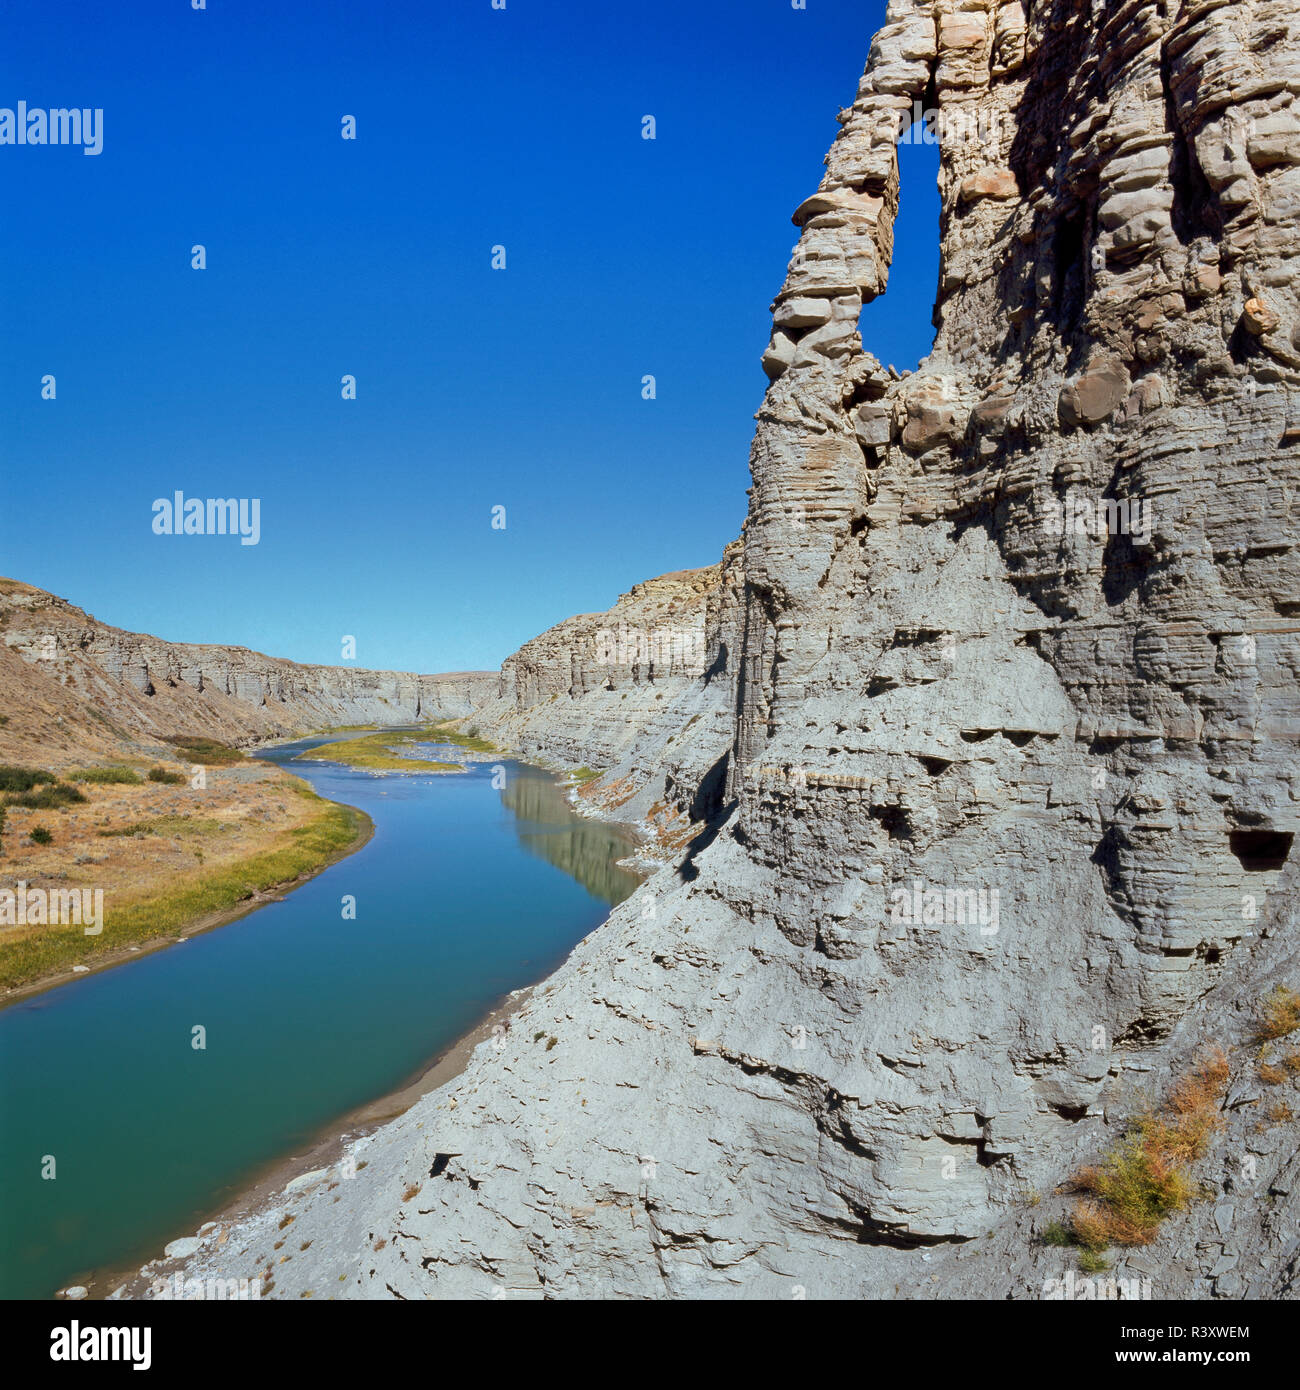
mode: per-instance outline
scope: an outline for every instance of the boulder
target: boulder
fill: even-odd
[[[965,433],[966,414],[954,397],[951,385],[944,378],[920,378],[920,384],[912,389],[905,399],[907,418],[902,434],[902,442],[909,451],[922,455],[940,444],[957,442]]]
[[[968,176],[961,183],[959,195],[961,202],[969,203],[984,199],[1007,200],[1019,197],[1019,187],[1014,174],[1009,169],[989,167]]]
[[[774,322],[780,329],[800,329],[820,326],[830,320],[832,313],[832,302],[826,298],[798,297],[781,302],[777,305],[774,315]]]
[[[794,358],[796,347],[795,341],[779,330],[773,332],[769,346],[762,357],[762,368],[770,379],[776,379],[789,367]]]
[[[1058,403],[1059,416],[1063,424],[1072,427],[1097,424],[1111,416],[1127,397],[1131,384],[1129,374],[1121,362],[1109,355],[1093,359],[1083,373],[1062,388]]]
[[[1242,313],[1241,322],[1246,331],[1255,336],[1261,336],[1270,332],[1277,328],[1280,321],[1278,316],[1261,298],[1253,297],[1246,301]]]

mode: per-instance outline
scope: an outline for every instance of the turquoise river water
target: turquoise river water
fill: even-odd
[[[638,884],[615,863],[631,846],[616,829],[575,815],[552,775],[505,761],[505,787],[493,787],[493,765],[474,764],[465,775],[375,776],[336,764],[297,762],[292,767],[326,797],[359,807],[373,817],[375,834],[366,846],[284,897],[218,929],[14,1004],[0,1012],[0,1297],[45,1297],[95,1268],[119,1268],[158,1254],[164,1241],[195,1230],[268,1164],[303,1147],[346,1113],[413,1080],[431,1059],[474,1026],[507,992],[542,978]],[[265,755],[281,763],[319,739],[275,749]],[[356,920],[343,917],[343,895],[356,898]],[[194,1026],[206,1029],[206,1048],[192,1047]]]

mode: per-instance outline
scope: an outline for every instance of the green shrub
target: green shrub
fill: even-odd
[[[87,799],[83,793],[73,786],[55,781],[47,786],[21,793],[10,794],[7,799],[7,805],[22,807],[29,809],[56,809],[69,804],[84,803]]]
[[[121,766],[105,766],[82,769],[67,775],[69,781],[102,784],[140,785],[143,781],[139,773],[129,767]]]
[[[171,785],[177,785],[183,783],[186,779],[182,774],[171,772],[159,766],[155,766],[149,770],[147,777],[150,782]]]
[[[42,783],[52,783],[58,780],[54,774],[38,769],[32,769],[11,765],[0,765],[0,792],[25,792]]]
[[[209,765],[223,765],[245,761],[245,755],[237,749],[212,738],[184,736],[169,736],[164,740],[179,749],[194,762]]]
[[[41,845],[49,845],[52,841],[52,834],[46,827],[37,825],[31,828],[30,832],[30,837],[34,843]]]

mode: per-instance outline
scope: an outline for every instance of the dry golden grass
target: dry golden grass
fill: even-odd
[[[1078,1204],[1071,1220],[1076,1241],[1088,1251],[1097,1252],[1112,1244],[1131,1246],[1151,1243],[1166,1217],[1187,1207],[1196,1193],[1189,1167],[1206,1153],[1212,1136],[1223,1126],[1219,1108],[1229,1074],[1228,1060],[1221,1050],[1214,1049],[1173,1086],[1164,1110],[1139,1117],[1122,1144],[1110,1153],[1101,1165],[1083,1169],[1074,1180],[1091,1198]]]
[[[1287,1035],[1300,1027],[1300,995],[1290,988],[1279,985],[1261,1001],[1259,1018],[1256,1035],[1258,1041],[1272,1041]]]
[[[72,965],[183,931],[197,922],[213,921],[259,893],[317,870],[354,846],[369,828],[364,814],[319,798],[306,784],[265,763],[209,770],[205,789],[155,783],[83,785],[87,801],[47,811],[9,807],[0,848],[0,887],[24,880],[30,888],[103,889],[103,933],[87,937],[79,926],[6,926],[0,929],[0,986],[14,987],[34,982]],[[37,821],[51,829],[50,844],[27,843]]]
[[[1111,1213],[1093,1201],[1083,1201],[1076,1206],[1071,1222],[1073,1236],[1078,1244],[1091,1250],[1107,1248],[1113,1238],[1111,1230]]]

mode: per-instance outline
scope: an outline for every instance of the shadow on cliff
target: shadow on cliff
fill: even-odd
[[[702,823],[700,830],[688,844],[685,855],[677,872],[681,881],[690,882],[700,875],[695,859],[713,843],[735,806],[734,801],[724,800],[730,757],[729,750],[716,761],[702,779],[689,808],[690,821]]]
[[[1013,114],[1015,133],[1007,160],[1022,197],[1046,184],[1063,157],[1064,144],[1080,113],[1096,97],[1096,77],[1079,87],[1077,78],[1087,52],[1090,32],[1088,0],[1054,0],[1043,23],[1043,46],[1029,58],[1030,72]],[[1046,306],[1038,306],[1035,283],[1017,258],[1008,258],[999,270],[999,301],[1022,312],[1007,314],[1007,329],[993,357],[1001,363],[1023,350],[1033,336],[1044,308],[1071,349],[1072,360],[1084,348],[1073,340],[1083,314],[1088,290],[1084,250],[1094,215],[1095,190],[1076,191],[1057,209],[1050,247],[1050,299]]]

